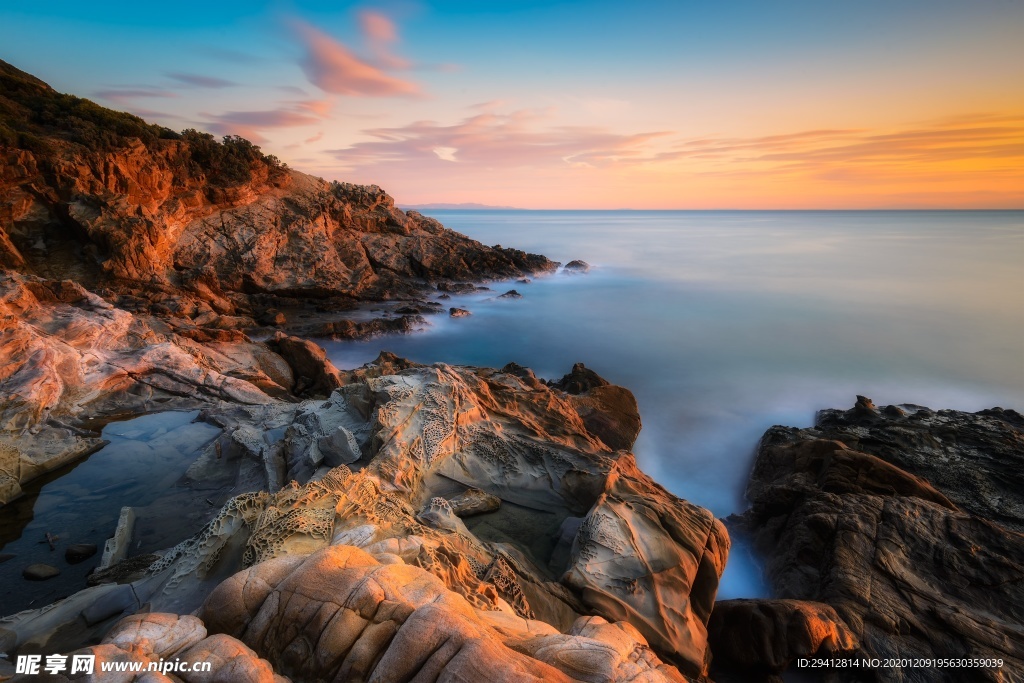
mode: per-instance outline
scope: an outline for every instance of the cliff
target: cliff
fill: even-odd
[[[0,61],[0,266],[45,278],[73,280],[117,303],[117,296],[136,308],[178,320],[193,320],[212,310],[217,314],[258,318],[266,309],[281,302],[374,300],[413,297],[438,282],[513,277],[557,267],[548,259],[516,250],[482,245],[418,213],[395,209],[394,200],[378,187],[329,182],[290,169],[242,138],[228,136],[222,143],[193,129],[178,133],[73,96],[58,93],[42,82]]]

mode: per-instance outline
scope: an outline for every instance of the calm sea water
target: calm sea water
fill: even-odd
[[[472,310],[470,318],[434,317],[424,333],[325,345],[339,367],[356,367],[386,349],[417,361],[497,366],[513,361],[531,367],[542,378],[558,378],[579,361],[636,394],[644,425],[635,449],[640,466],[670,490],[723,516],[746,508],[742,494],[758,438],[770,425],[810,426],[817,409],[852,406],[856,393],[870,396],[877,404],[911,403],[973,411],[998,405],[1024,410],[1024,212],[656,212],[430,211],[447,226],[487,243],[519,247],[565,262],[579,257],[595,266],[589,274],[544,276],[527,285],[497,283],[493,292],[454,298],[452,303]],[[766,590],[746,548],[735,548],[719,597],[764,595]],[[525,295],[520,301],[493,298],[511,287]]]

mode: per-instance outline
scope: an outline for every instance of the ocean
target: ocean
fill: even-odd
[[[431,317],[423,332],[360,341],[323,343],[338,367],[353,368],[388,350],[416,361],[500,367],[512,361],[532,368],[541,378],[559,378],[577,361],[636,394],[644,427],[634,448],[640,466],[671,491],[723,517],[746,509],[743,493],[759,436],[771,425],[810,426],[820,408],[850,408],[860,393],[879,404],[906,403],[973,411],[996,406],[1024,410],[1024,212],[834,211],[494,211],[427,211],[448,227],[488,244],[514,246],[564,262],[582,258],[594,267],[585,275],[558,274],[534,278],[530,284],[492,283],[491,291],[456,297],[445,304],[470,309],[470,318]],[[750,550],[737,543],[723,579],[719,598],[763,596],[769,594]],[[495,298],[511,288],[521,292],[523,299]]]

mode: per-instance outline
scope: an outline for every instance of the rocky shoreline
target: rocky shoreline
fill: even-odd
[[[553,273],[560,265],[540,255],[479,243],[395,204],[380,188],[328,182],[291,170],[239,138],[219,143],[193,130],[178,134],[64,94],[0,61],[0,505],[18,498],[24,484],[104,447],[99,428],[112,421],[168,410],[200,410],[198,420],[220,431],[194,457],[181,481],[223,484],[223,497],[183,498],[181,543],[155,552],[132,552],[132,508],[125,508],[88,586],[52,604],[0,617],[0,651],[9,655],[91,653],[101,661],[148,662],[170,657],[213,662],[213,675],[125,676],[126,681],[494,680],[499,681],[778,681],[803,657],[1000,658],[1001,669],[884,668],[830,671],[821,679],[897,681],[1020,680],[1024,655],[1024,417],[998,408],[971,414],[905,405],[878,408],[862,396],[850,411],[822,410],[813,429],[773,427],[761,439],[747,494],[752,508],[725,521],[670,493],[637,468],[632,452],[642,421],[633,395],[579,363],[560,379],[545,381],[513,362],[499,369],[412,362],[385,352],[358,370],[338,370],[310,337],[354,338],[412,330],[429,314],[469,315],[443,301],[491,282]],[[762,556],[776,598],[715,602],[733,533],[749,537]],[[99,549],[81,547],[71,557],[88,561]],[[27,578],[45,581],[53,573],[40,565]],[[573,260],[566,272],[586,274],[589,264]],[[13,673],[0,657],[0,681]]]

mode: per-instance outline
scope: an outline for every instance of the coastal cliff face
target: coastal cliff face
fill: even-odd
[[[259,317],[271,304],[338,299],[336,306],[352,301],[413,297],[439,281],[512,277],[552,270],[558,265],[541,256],[510,249],[484,246],[418,213],[395,209],[394,200],[378,187],[327,182],[290,169],[241,138],[226,138],[223,144],[198,131],[174,132],[56,91],[32,77],[0,61],[0,266],[49,279],[72,279],[112,300],[119,295],[132,305],[165,318],[192,319],[214,315]]]
[[[1024,583],[1024,535],[1020,535],[1022,493],[1024,489],[1024,417],[1012,410],[995,409],[971,413],[909,405],[877,407],[861,396],[853,409],[821,411],[813,429],[774,427],[762,437],[748,492],[753,507],[732,525],[733,531],[750,535],[766,558],[767,575],[779,597],[822,602],[834,609],[841,629],[849,632],[847,651],[874,658],[1001,658],[1004,666],[971,669],[968,680],[1015,681],[1024,667]],[[967,681],[963,669],[924,667],[882,668],[862,675],[881,681]],[[727,642],[758,605],[728,607],[713,619],[716,636]],[[798,655],[792,651],[788,659],[775,647],[776,667],[768,666],[771,656],[748,666],[748,672],[777,673]]]

